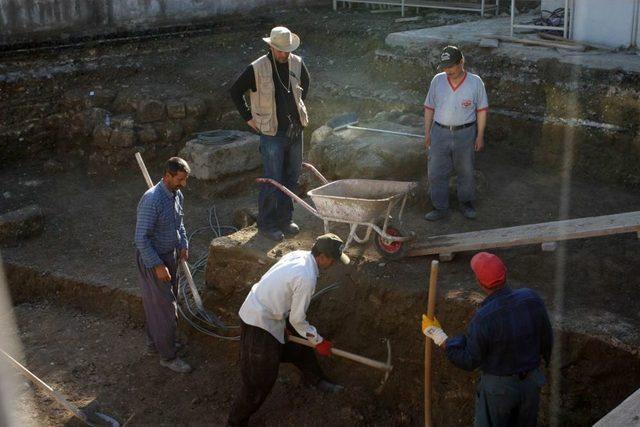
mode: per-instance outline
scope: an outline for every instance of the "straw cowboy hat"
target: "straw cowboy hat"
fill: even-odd
[[[300,40],[299,36],[291,32],[288,28],[284,27],[275,27],[271,30],[270,37],[262,39],[268,44],[279,51],[287,52],[291,52],[298,48],[300,44]]]

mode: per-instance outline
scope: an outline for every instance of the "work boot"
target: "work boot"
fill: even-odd
[[[447,216],[448,210],[444,209],[435,209],[425,215],[424,219],[428,221],[437,221],[443,219]]]
[[[191,366],[179,357],[175,357],[174,359],[170,360],[160,359],[160,365],[167,368],[179,373],[190,373],[192,370]]]
[[[326,393],[333,394],[339,393],[343,391],[344,390],[344,386],[323,379],[318,382],[317,387],[320,390]]]
[[[463,215],[468,219],[475,219],[477,216],[477,214],[472,202],[462,202],[460,206],[460,210]]]
[[[275,230],[260,230],[260,234],[261,234],[268,239],[274,241],[279,242],[283,240],[284,239],[284,235],[282,231],[278,229],[273,229]]]
[[[280,227],[281,231],[286,235],[292,236],[298,234],[300,230],[298,225],[293,222],[291,222],[287,224]]]

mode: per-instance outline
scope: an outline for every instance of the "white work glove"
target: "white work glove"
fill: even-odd
[[[422,315],[422,330],[424,334],[428,337],[433,340],[436,345],[441,346],[448,338],[447,334],[443,330],[440,324],[436,318],[432,320],[425,315]]]

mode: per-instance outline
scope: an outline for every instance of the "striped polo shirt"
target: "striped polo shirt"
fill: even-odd
[[[158,255],[168,253],[177,249],[188,248],[188,242],[183,221],[183,201],[184,197],[181,191],[171,192],[162,180],[145,192],[138,205],[137,212],[137,219],[135,235],[135,244],[141,255],[142,260],[148,269],[164,263]]]
[[[430,86],[424,105],[425,108],[434,111],[434,120],[438,123],[447,126],[458,126],[476,121],[476,113],[488,109],[488,100],[484,84],[480,77],[472,73],[466,72],[461,82],[455,87],[444,71],[443,72],[436,75],[432,80]]]

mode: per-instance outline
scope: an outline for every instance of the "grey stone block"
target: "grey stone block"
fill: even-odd
[[[261,159],[259,151],[259,136],[252,133],[232,130],[218,130],[207,132],[206,137],[201,137],[188,141],[180,154],[190,165],[192,171],[191,175],[198,179],[207,180],[217,180],[224,177],[238,174],[258,168],[261,164]]]

